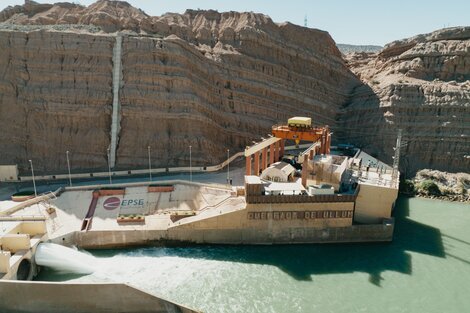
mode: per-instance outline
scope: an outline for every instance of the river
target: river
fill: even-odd
[[[470,205],[418,198],[401,198],[397,201],[395,235],[393,243],[278,246],[200,246],[180,248],[156,247],[92,251],[93,255],[99,258],[99,267],[93,275],[75,276],[61,274],[44,268],[36,280],[59,281],[112,281],[125,282],[152,293],[207,313],[230,312],[323,312],[449,312],[470,312]]]

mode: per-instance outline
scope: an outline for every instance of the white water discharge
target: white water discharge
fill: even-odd
[[[66,273],[85,274],[92,274],[95,270],[97,263],[96,258],[93,256],[61,245],[50,243],[41,243],[37,248],[35,256],[35,260],[38,265],[52,268],[57,271]]]

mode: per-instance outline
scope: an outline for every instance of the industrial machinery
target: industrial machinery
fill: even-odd
[[[312,127],[312,123],[311,118],[303,117],[294,117],[289,119],[287,125],[277,125],[272,127],[272,134],[273,136],[245,149],[246,165],[246,175],[259,175],[270,165],[276,162],[283,161],[294,166],[297,170],[302,169],[304,160],[312,159],[314,155],[323,154],[330,154],[331,135],[328,126],[322,127]],[[312,142],[311,147],[304,151],[297,160],[284,157],[284,142],[286,139],[293,140],[297,145],[302,141]],[[304,154],[309,157],[304,158]],[[252,161],[254,165],[252,168]]]
[[[328,126],[322,127],[312,127],[311,120],[310,118],[302,117],[294,117],[289,119],[287,125],[276,125],[272,127],[272,135],[277,138],[293,140],[298,145],[301,141],[318,142],[320,143],[319,150],[320,154],[330,154],[331,134]]]

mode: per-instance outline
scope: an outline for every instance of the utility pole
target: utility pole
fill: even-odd
[[[152,175],[151,160],[151,154],[150,149],[151,149],[149,145],[148,147],[148,154],[149,170],[149,177],[151,182],[152,180]]]
[[[230,169],[230,160],[229,162],[230,154],[229,155],[230,150],[228,148],[227,150],[227,184],[230,184],[230,173],[229,175]]]
[[[189,148],[190,162],[190,181],[192,181],[192,159],[191,161],[192,155],[192,150],[191,152],[192,147],[190,144]]]
[[[110,159],[110,148],[107,149],[108,163],[108,167],[109,179],[109,183],[112,184],[111,170]]]
[[[67,149],[66,154],[67,162],[68,170],[69,182],[69,186],[72,186],[71,173],[70,165],[69,156],[69,152]]]
[[[31,158],[29,161],[31,167],[32,177],[33,184],[35,197],[37,197],[37,190],[36,188],[35,179],[33,165]]]

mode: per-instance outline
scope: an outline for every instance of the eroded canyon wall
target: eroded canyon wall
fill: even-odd
[[[346,55],[346,64],[329,33],[285,23],[277,24],[264,14],[189,10],[182,14],[167,13],[161,16],[150,16],[124,2],[101,0],[87,7],[68,3],[45,5],[27,1],[25,5],[6,8],[0,15],[0,164],[19,164],[22,174],[27,172],[29,159],[33,160],[38,173],[66,172],[65,151],[70,151],[73,170],[106,169],[113,110],[113,50],[118,34],[122,36],[122,73],[119,81],[120,125],[117,137],[116,169],[147,167],[147,146],[151,146],[153,167],[180,166],[189,164],[189,146],[192,146],[193,165],[210,165],[224,160],[227,150],[239,151],[270,131],[271,126],[295,115],[310,116],[316,125],[329,125],[333,130],[336,141],[351,142],[391,164],[397,129],[403,129],[402,169],[407,175],[426,167],[451,171],[467,171],[470,166],[470,81],[470,27],[451,28],[390,43],[379,53],[359,53]]]
[[[77,33],[38,31],[29,32],[17,31],[0,31],[0,163],[5,164],[17,164],[24,170],[28,165],[28,160],[32,159],[39,173],[61,169],[66,170],[66,151],[71,150],[72,164],[83,169],[106,166],[106,157],[103,152],[109,144],[109,132],[112,95],[111,90],[112,50],[114,38]]]
[[[470,167],[470,27],[456,27],[442,30],[391,43],[378,54],[359,53],[347,56],[349,66],[365,83],[354,90],[349,101],[342,111],[339,134],[343,140],[351,141],[391,163],[398,128],[403,130],[403,143],[401,154],[401,170],[408,174],[413,174],[417,169],[430,168],[448,171],[468,171]]]
[[[1,129],[0,146],[7,147],[0,152],[0,162],[18,164],[25,172],[28,159],[33,159],[39,172],[65,171],[65,151],[70,150],[73,169],[105,168],[109,144],[112,106],[112,54],[117,30],[122,36],[122,79],[119,92],[121,115],[116,157],[116,168],[146,167],[147,163],[147,145],[152,147],[153,166],[181,166],[189,163],[189,144],[192,148],[193,164],[209,165],[222,161],[226,155],[226,150],[239,151],[256,139],[268,133],[273,124],[286,121],[291,115],[304,115],[313,117],[315,124],[336,127],[336,115],[352,89],[361,83],[346,67],[340,53],[328,33],[289,24],[276,24],[266,15],[251,13],[200,11],[188,11],[184,14],[167,14],[160,17],[151,17],[123,2],[99,1],[88,7],[66,4],[36,8],[29,0],[28,5],[11,8],[0,14],[3,29],[0,33],[1,57],[0,63]]]

